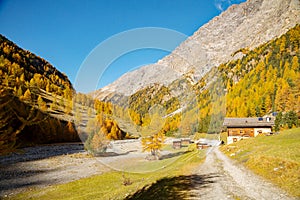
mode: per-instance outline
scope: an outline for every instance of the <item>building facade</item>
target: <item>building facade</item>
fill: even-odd
[[[251,137],[255,137],[260,134],[269,134],[272,132],[272,128],[274,125],[275,118],[273,117],[257,117],[255,118],[225,118],[224,121],[223,125],[227,128],[227,144],[232,144],[230,143],[236,142],[242,139]]]

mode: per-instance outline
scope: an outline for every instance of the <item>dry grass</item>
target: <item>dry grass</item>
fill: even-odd
[[[277,135],[271,136],[264,136],[245,140],[229,145],[223,146],[221,149],[224,153],[242,163],[256,173],[270,180],[294,196],[300,197],[300,149],[300,128],[287,130]]]

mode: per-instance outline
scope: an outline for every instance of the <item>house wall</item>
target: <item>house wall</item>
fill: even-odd
[[[255,137],[260,133],[268,133],[272,132],[271,128],[254,128],[254,137]]]
[[[227,144],[231,144],[235,142],[239,141],[243,138],[240,136],[228,136],[227,139]]]
[[[188,146],[190,144],[190,140],[181,140],[181,146]]]
[[[269,133],[271,132],[271,128],[267,128],[261,127],[263,128],[227,128],[228,133],[227,140],[227,144],[230,144],[242,140],[240,139],[245,139],[249,137],[255,137],[260,133]]]
[[[254,128],[228,128],[228,136],[244,136],[255,137],[254,131],[255,132]]]

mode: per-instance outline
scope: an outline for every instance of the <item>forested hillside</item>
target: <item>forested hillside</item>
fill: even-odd
[[[277,122],[277,129],[281,127],[292,128],[290,127],[299,125],[300,109],[300,70],[299,66],[300,52],[299,48],[300,42],[300,26],[297,25],[279,38],[271,41],[251,51],[243,49],[235,53],[244,53],[243,58],[220,65],[216,70],[211,71],[216,74],[220,78],[218,83],[222,82],[224,90],[226,91],[226,99],[218,101],[226,101],[226,116],[231,117],[249,117],[262,116],[274,112],[278,112],[280,116],[285,115],[284,119]],[[211,113],[211,104],[204,105],[202,101],[206,99],[205,90],[199,96],[200,113],[204,116],[200,118],[200,123],[205,122],[206,118],[217,113],[217,109]],[[202,89],[206,87],[210,79],[204,78],[198,84],[198,89]],[[206,131],[208,127],[202,126],[199,131]],[[216,85],[212,83],[212,87]]]
[[[299,48],[300,44],[300,26],[298,25],[286,34],[279,38],[248,53],[241,59],[220,66],[220,70],[223,74],[224,78],[227,83],[225,88],[228,90],[227,99],[227,116],[235,116],[239,117],[246,116],[260,116],[272,112],[294,111],[299,112],[300,93],[300,70],[299,66],[300,52]]]
[[[136,123],[142,126],[149,123],[148,110],[152,106],[156,104],[163,105],[168,115],[166,122],[161,131],[166,134],[171,135],[180,130],[181,134],[186,135],[190,134],[196,131],[201,132],[219,132],[223,121],[224,116],[233,117],[248,117],[261,116],[275,112],[279,113],[281,120],[277,121],[277,130],[281,127],[290,128],[294,126],[299,126],[300,108],[300,71],[299,67],[300,53],[299,47],[300,35],[300,26],[297,25],[282,36],[256,48],[254,50],[242,49],[234,53],[240,55],[240,59],[234,60],[214,68],[197,83],[193,86],[186,75],[175,81],[168,87],[156,85],[151,86],[132,95],[129,99],[129,107],[138,115],[133,118]],[[176,96],[176,89],[184,90],[185,100],[180,96]],[[181,108],[182,112],[171,114]]]
[[[73,123],[70,119],[72,107],[72,98],[74,90],[66,75],[60,72],[49,63],[43,59],[27,51],[20,48],[0,34],[0,93],[1,97],[0,112],[0,152],[13,148],[19,145],[25,145],[39,143],[70,141],[78,141],[79,139]]]

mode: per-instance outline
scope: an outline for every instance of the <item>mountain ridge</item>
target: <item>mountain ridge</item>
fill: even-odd
[[[296,0],[279,1],[273,0],[248,0],[247,2],[232,6],[218,16],[214,18],[200,28],[191,36],[177,47],[173,52],[154,64],[144,66],[131,72],[125,74],[121,77],[111,84],[92,93],[97,99],[108,101],[116,95],[121,96],[130,96],[139,90],[156,83],[167,86],[175,80],[187,73],[191,75],[190,83],[194,83],[199,80],[213,67],[217,66],[230,60],[239,58],[244,55],[241,53],[234,54],[242,49],[252,49],[262,44],[283,34],[288,30],[300,22],[300,2]],[[162,69],[161,71],[156,69]]]

